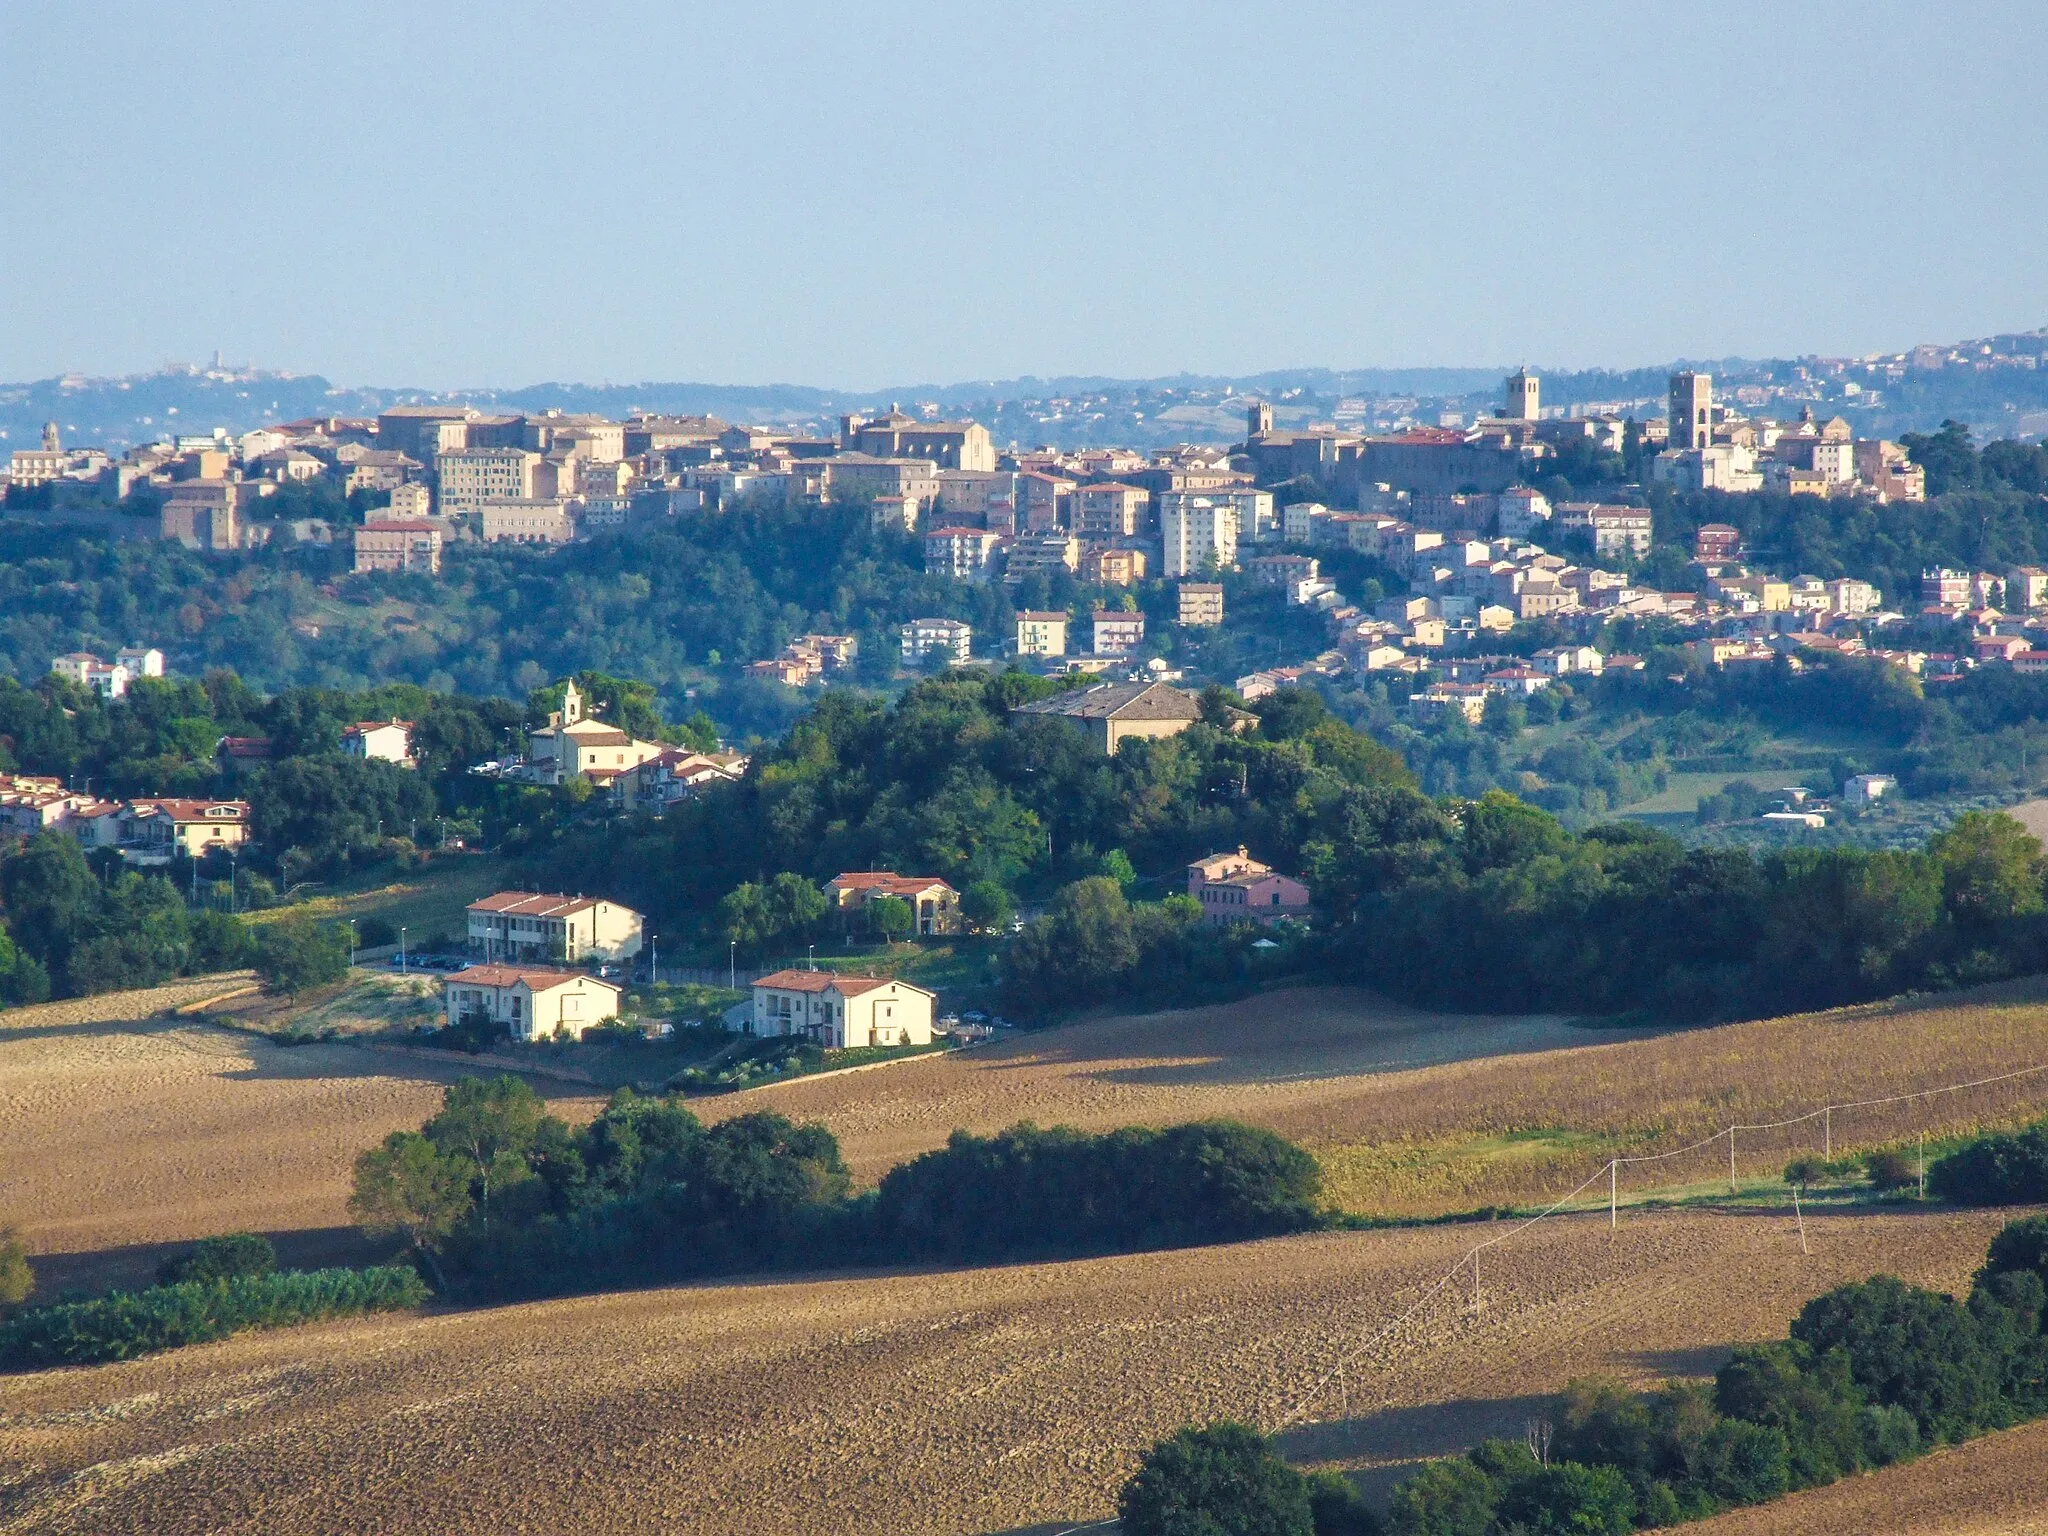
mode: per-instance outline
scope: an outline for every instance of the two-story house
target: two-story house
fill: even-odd
[[[470,952],[486,961],[575,963],[590,961],[622,961],[637,955],[642,948],[644,923],[641,913],[617,903],[580,896],[505,891],[483,898],[467,907],[467,933]]]
[[[1305,921],[1310,912],[1310,893],[1305,885],[1250,857],[1242,845],[1233,853],[1214,854],[1188,865],[1188,895],[1201,904],[1204,922],[1216,925],[1249,922],[1267,924],[1285,918]]]
[[[514,1039],[528,1041],[559,1037],[579,1039],[588,1028],[617,1016],[621,988],[581,972],[542,967],[486,964],[470,966],[444,978],[444,1019],[448,1026],[479,1022],[505,1025]]]
[[[757,1035],[801,1036],[829,1049],[852,1047],[924,1045],[931,1041],[935,994],[894,978],[846,975],[826,971],[784,970],[761,977],[752,986],[752,1030]]]
[[[889,872],[849,872],[835,876],[824,888],[836,911],[853,914],[878,897],[888,896],[902,899],[912,907],[915,917],[915,932],[924,936],[955,934],[963,930],[958,891],[938,877],[905,877]]]

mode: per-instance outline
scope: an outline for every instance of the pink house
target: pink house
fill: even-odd
[[[1283,918],[1307,920],[1311,897],[1305,885],[1252,858],[1242,845],[1233,853],[1216,854],[1188,865],[1188,894],[1202,905],[1203,921],[1217,925],[1248,922],[1267,924]]]

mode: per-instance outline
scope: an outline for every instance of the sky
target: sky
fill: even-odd
[[[1221,373],[1315,366],[1650,366],[1680,357],[1848,355],[2048,325],[2047,5],[2023,3],[1661,4],[962,4],[392,3],[136,4],[5,0],[0,9],[0,379],[134,372],[212,357],[392,388],[505,388],[542,381],[794,383],[857,389],[1027,375]]]

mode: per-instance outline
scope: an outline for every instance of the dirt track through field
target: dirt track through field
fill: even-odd
[[[326,1233],[351,1243],[346,1201],[353,1158],[395,1128],[415,1128],[438,1106],[442,1089],[461,1069],[323,1044],[285,1048],[248,1035],[157,1016],[176,1004],[218,994],[225,984],[193,983],[0,1012],[0,1223],[14,1223],[42,1262],[43,1287],[133,1280],[155,1266],[158,1247],[229,1230]]]
[[[656,1291],[437,1316],[363,1320],[245,1338],[137,1362],[0,1381],[0,1533],[645,1531],[727,1533],[1004,1531],[1102,1515],[1142,1448],[1183,1421],[1232,1414],[1276,1425],[1304,1388],[1456,1258],[1480,1228],[1308,1236],[1298,1239],[1062,1264]],[[1354,1367],[1284,1439],[1296,1461],[1391,1468],[1492,1432],[1517,1433],[1541,1394],[1590,1369],[1645,1379],[1713,1369],[1725,1341],[1777,1335],[1805,1297],[1881,1268],[1951,1289],[1961,1284],[2002,1215],[1877,1215],[1809,1220],[1813,1256],[1803,1257],[1788,1218],[1666,1213],[1631,1218],[1615,1238],[1593,1219],[1546,1224],[1489,1265],[1480,1311],[1462,1294]]]

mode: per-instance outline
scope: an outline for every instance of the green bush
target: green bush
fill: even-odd
[[[1616,1468],[1563,1462],[1528,1470],[1505,1486],[1496,1517],[1502,1526],[1536,1536],[1625,1536],[1634,1526],[1638,1501],[1626,1477]]]
[[[346,930],[332,924],[315,923],[301,919],[286,919],[260,926],[252,942],[255,969],[269,990],[293,996],[308,988],[340,980],[347,972],[348,946]]]
[[[1306,1480],[1284,1463],[1261,1434],[1245,1425],[1224,1421],[1201,1428],[1186,1427],[1153,1448],[1119,1495],[1119,1515],[1124,1536],[1317,1536]]]
[[[1837,1348],[1845,1354],[1853,1383],[1877,1403],[1904,1408],[1913,1415],[1924,1440],[1953,1442],[2002,1421],[2002,1363],[1988,1347],[1975,1317],[1953,1298],[1910,1287],[1892,1276],[1882,1276],[1841,1287],[1808,1303],[1791,1326],[1792,1337],[1820,1357]]]
[[[1397,1487],[1391,1500],[1388,1526],[1389,1536],[1489,1536],[1502,1491],[1495,1480],[1467,1458],[1432,1462]]]
[[[1888,1191],[1916,1187],[1919,1182],[1919,1171],[1914,1162],[1898,1151],[1879,1151],[1867,1155],[1864,1160],[1866,1175],[1872,1187],[1880,1191]]]
[[[357,926],[357,943],[359,947],[367,949],[392,945],[398,942],[399,934],[395,926],[384,918],[372,916],[360,920]]]
[[[1309,1155],[1269,1131],[1218,1121],[1090,1135],[1067,1128],[1043,1130],[1025,1123],[987,1138],[956,1130],[946,1146],[893,1168],[882,1180],[875,1206],[876,1229],[894,1250],[907,1255],[986,1258],[1057,1252],[1120,1250],[1234,1240],[1312,1228],[1323,1220],[1315,1203],[1321,1172]]]
[[[260,1235],[251,1233],[235,1233],[203,1240],[188,1252],[166,1261],[156,1271],[159,1286],[269,1274],[277,1268],[276,1252],[271,1243]]]
[[[151,1288],[137,1293],[115,1292],[101,1299],[28,1309],[0,1322],[0,1369],[28,1370],[129,1359],[155,1351],[220,1339],[244,1330],[286,1326],[338,1316],[408,1308],[425,1302],[428,1292],[414,1269],[399,1267],[249,1275]]]
[[[1981,1206],[2048,1202],[2048,1126],[2036,1125],[2016,1134],[1998,1134],[1980,1137],[1934,1163],[1928,1171],[1929,1188],[1940,1198],[1960,1205]]]

